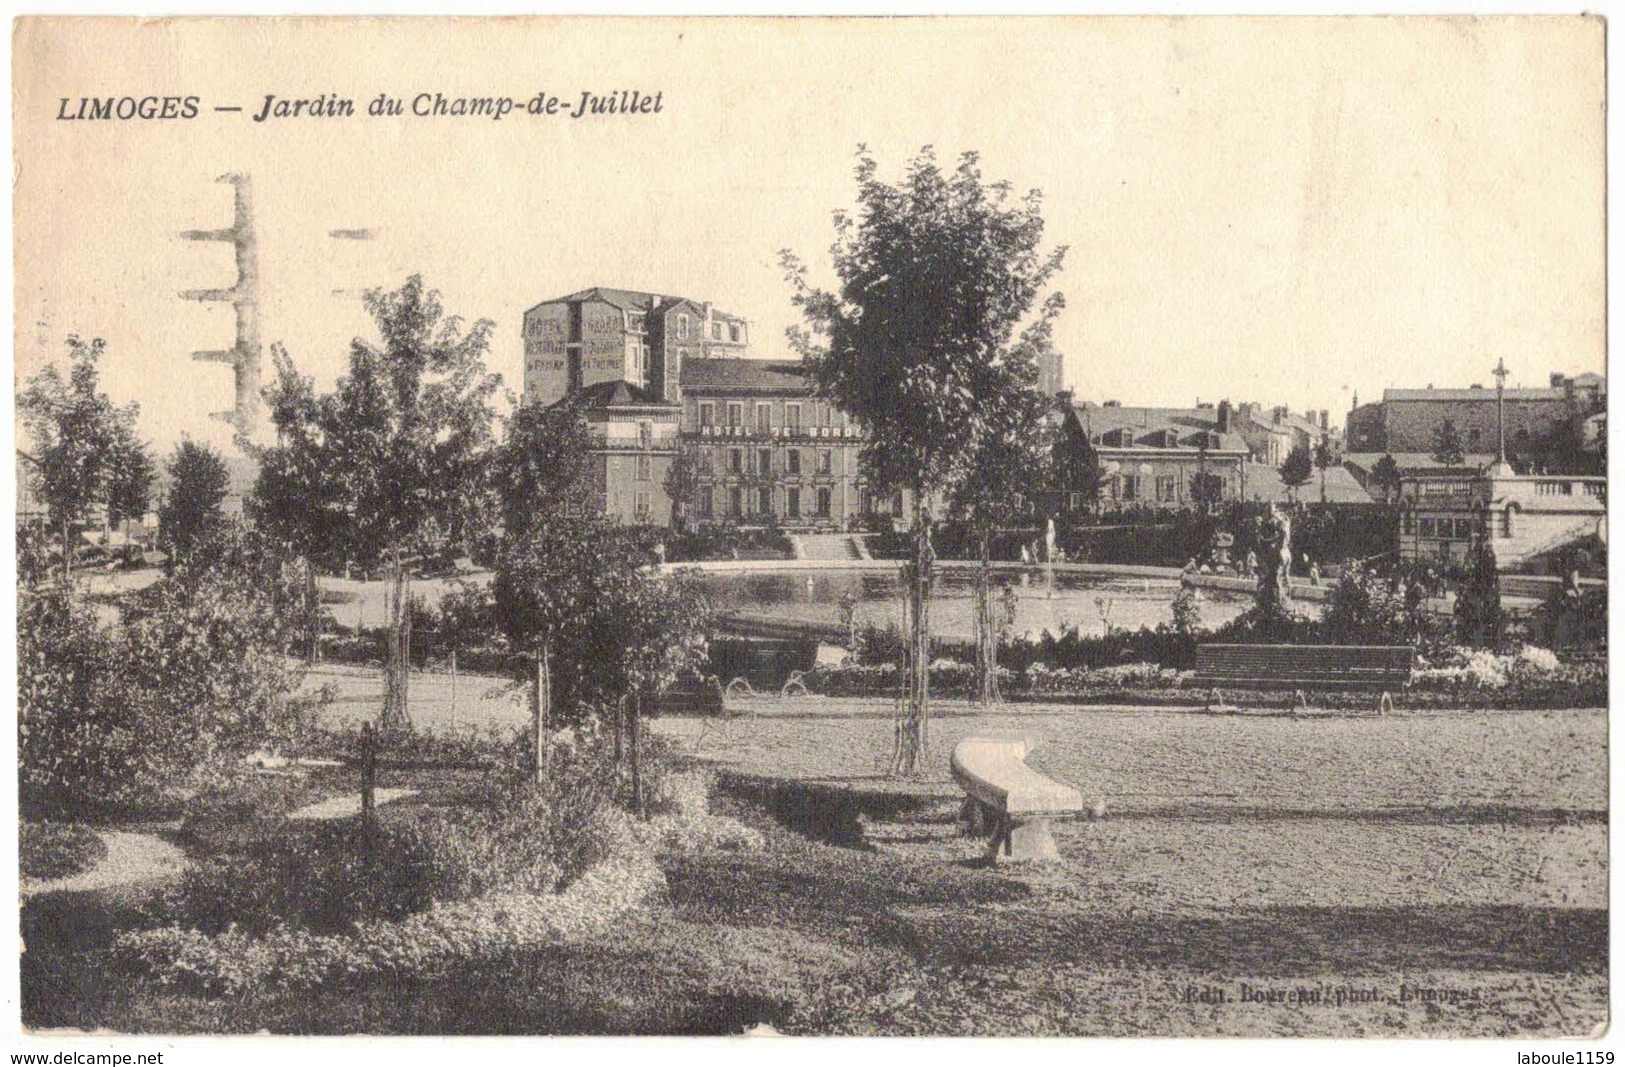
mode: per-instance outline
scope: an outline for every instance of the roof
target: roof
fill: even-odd
[[[681,363],[681,387],[685,392],[699,394],[760,395],[806,395],[812,391],[812,383],[803,364],[798,361],[775,361],[741,358],[690,357]]]
[[[561,297],[543,301],[532,308],[555,303],[574,303],[592,300],[600,301],[626,311],[647,312],[655,309],[657,298],[662,308],[684,302],[702,309],[705,303],[687,297],[599,286],[595,286]],[[746,322],[743,317],[724,312],[713,307],[712,318],[733,322]]]
[[[1072,410],[1081,429],[1090,436],[1121,430],[1129,431],[1133,444],[1104,447],[1164,448],[1160,436],[1171,430],[1176,433],[1179,447],[1197,448],[1196,434],[1217,432],[1217,409],[1201,408],[1154,408],[1083,405],[1075,405]],[[1240,434],[1233,431],[1219,435],[1218,450],[1247,451],[1248,445]]]
[[[1465,389],[1455,388],[1440,389],[1388,389],[1384,391],[1384,402],[1413,401],[1495,401],[1497,392],[1492,388]],[[1552,388],[1509,388],[1504,391],[1505,399],[1511,401],[1539,401],[1562,400],[1566,397],[1565,390]]]
[[[1269,464],[1247,463],[1244,468],[1246,498],[1285,502],[1290,498],[1277,468]],[[1372,503],[1373,499],[1345,466],[1332,466],[1325,469],[1325,500],[1329,503]],[[1317,502],[1321,500],[1321,472],[1318,468],[1311,471],[1310,479],[1295,491],[1296,499],[1302,502]]]
[[[615,380],[595,383],[579,390],[574,398],[587,407],[664,406],[664,401],[657,395],[645,389],[623,380]]]

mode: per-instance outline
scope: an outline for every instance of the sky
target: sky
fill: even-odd
[[[497,324],[489,364],[518,390],[524,308],[593,284],[687,295],[751,319],[755,355],[787,357],[784,330],[797,321],[777,252],[790,247],[827,283],[833,211],[852,205],[854,150],[865,143],[892,178],[928,143],[944,162],[975,149],[987,177],[1043,191],[1047,243],[1069,248],[1055,286],[1068,300],[1054,336],[1078,398],[1175,407],[1223,398],[1343,413],[1387,388],[1481,384],[1504,358],[1512,385],[1544,385],[1548,375],[1605,369],[1603,30],[1598,20],[1549,18],[1186,19],[226,20],[23,22],[14,40],[16,356],[19,380],[64,351],[67,333],[105,338],[104,386],[115,399],[140,403],[142,433],[165,451],[184,434],[224,447],[230,432],[206,413],[230,406],[231,371],[191,360],[190,351],[230,345],[231,309],[180,300],[180,290],[232,283],[229,246],[181,241],[180,230],[229,225],[233,191],[214,180],[225,171],[252,175],[260,246],[262,340],[285,344],[299,367],[327,386],[342,369],[351,337],[371,332],[354,292],[421,273],[453,313]],[[566,118],[292,118],[252,121],[266,98],[373,97],[558,95],[571,110],[583,91],[661,93],[659,114]],[[62,98],[195,94],[194,120],[60,121]],[[372,240],[333,239],[333,229],[370,229]]]

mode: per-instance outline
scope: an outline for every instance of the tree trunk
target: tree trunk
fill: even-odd
[[[990,531],[984,530],[980,538],[981,563],[976,586],[975,599],[979,701],[984,705],[1002,702],[997,672],[998,630],[994,614],[990,544]]]
[[[389,733],[409,726],[407,708],[407,679],[410,614],[408,607],[409,594],[405,571],[401,563],[398,550],[392,548],[390,568],[391,591],[389,600],[390,619],[386,634],[385,702],[381,718],[381,728]]]
[[[625,754],[624,731],[626,698],[622,697],[614,706],[612,715],[613,725],[613,756],[614,764],[617,770],[622,766]]]
[[[641,734],[639,721],[641,717],[641,694],[635,690],[631,695],[628,705],[629,714],[628,725],[633,810],[640,819],[648,818],[644,801],[641,774]]]
[[[910,612],[908,697],[902,712],[894,769],[899,776],[912,776],[918,774],[927,755],[928,736],[930,643],[929,610],[933,555],[928,511],[922,491],[917,486],[914,501],[914,560],[908,576]]]
[[[302,560],[305,580],[304,587],[309,624],[309,646],[307,658],[308,664],[314,665],[320,658],[321,626],[321,602],[313,563],[308,557]]]
[[[541,653],[537,658],[533,688],[533,732],[536,784],[541,785],[545,779],[547,759],[547,732],[550,715],[551,696],[550,643],[544,642]]]
[[[62,542],[63,576],[65,581],[71,577],[73,550],[69,540],[71,524],[65,519],[62,524]]]

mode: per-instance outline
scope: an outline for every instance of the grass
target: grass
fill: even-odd
[[[88,870],[106,856],[106,845],[96,832],[84,826],[46,821],[34,822],[24,821],[19,824],[19,849],[21,872],[24,877],[42,880],[67,878]]]

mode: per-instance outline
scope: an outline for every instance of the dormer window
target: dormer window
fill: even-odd
[[[689,317],[685,314],[680,314],[677,318],[676,336],[680,340],[687,340],[689,336]]]
[[[740,343],[742,339],[742,333],[740,325],[732,322],[729,326],[730,341],[733,343]]]
[[[719,341],[722,339],[722,324],[719,322],[712,322],[712,340]]]

